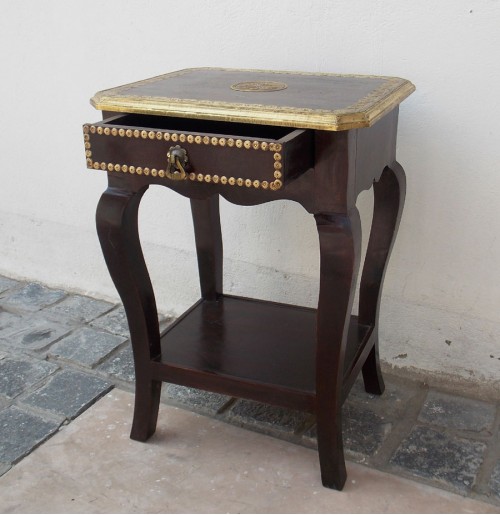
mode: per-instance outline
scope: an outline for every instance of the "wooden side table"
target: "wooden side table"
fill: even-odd
[[[395,161],[398,106],[415,88],[403,78],[297,73],[206,68],[184,70],[97,93],[90,102],[103,113],[103,122],[83,125],[88,168],[108,172],[109,185],[97,207],[97,228],[107,266],[125,307],[131,335],[136,371],[135,407],[131,438],[145,442],[155,432],[162,382],[165,381],[310,412],[316,414],[319,455],[323,485],[341,490],[346,480],[342,438],[341,407],[360,370],[368,393],[380,394],[385,390],[378,359],[378,314],[384,274],[401,215],[405,193],[404,169]],[[219,210],[219,194],[237,205],[254,205],[281,199],[297,200],[316,219],[320,247],[320,290],[317,310],[223,294],[223,257]],[[161,184],[191,199],[202,298],[160,335],[154,292],[140,246],[137,217],[140,200],[150,184]],[[360,260],[361,232],[359,214],[355,204],[358,194],[374,185],[374,213],[368,248],[361,278],[359,316],[350,315]]]

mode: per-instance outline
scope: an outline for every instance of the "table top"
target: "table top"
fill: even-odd
[[[174,72],[99,92],[91,100],[91,104],[98,110],[248,123],[336,131],[370,126],[394,108],[416,89],[412,83],[402,78],[360,75],[349,75],[213,68],[193,68]]]

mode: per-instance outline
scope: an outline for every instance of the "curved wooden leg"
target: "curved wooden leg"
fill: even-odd
[[[403,208],[406,190],[406,180],[404,171],[399,163],[395,162],[391,166],[385,168],[378,182],[374,183],[374,211],[371,231],[360,286],[359,317],[359,323],[373,326],[375,342],[362,369],[363,377],[366,391],[375,394],[382,394],[385,389],[380,367],[378,348],[378,325],[381,294],[384,277],[388,261],[397,232]]]
[[[316,392],[316,408],[318,448],[323,486],[341,490],[346,480],[346,473],[343,450],[341,406],[345,351],[359,263],[361,234],[359,213],[355,207],[345,214],[315,215],[319,235],[320,247],[320,288],[317,319]]]
[[[137,191],[128,191],[117,188],[109,187],[102,196],[97,208],[96,219],[98,235],[108,269],[124,305],[129,325],[134,356],[136,379],[136,390],[134,416],[130,438],[141,441],[147,440],[155,431],[160,400],[161,382],[152,379],[150,369],[150,359],[161,355],[158,319],[154,294],[140,244],[137,218],[140,201],[147,187]]]
[[[219,209],[219,196],[215,195],[205,200],[191,199],[191,206],[194,228],[200,280],[201,292],[203,298],[207,300],[216,300],[219,295],[222,294],[223,272],[223,251]]]

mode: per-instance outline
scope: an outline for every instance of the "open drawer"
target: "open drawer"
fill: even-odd
[[[105,119],[101,122],[83,126],[88,168],[112,172],[145,175],[163,178],[167,181],[182,180],[231,186],[277,190],[289,181],[303,173],[313,166],[314,159],[312,130],[299,130],[283,127],[156,116],[125,114]]]

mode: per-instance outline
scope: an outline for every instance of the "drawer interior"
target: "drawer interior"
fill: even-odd
[[[197,119],[155,116],[131,114],[121,116],[114,116],[103,121],[103,125],[118,125],[128,127],[158,129],[181,132],[204,133],[233,136],[238,137],[248,137],[260,139],[268,139],[279,140],[297,130],[292,128],[265,125],[225,122]]]

